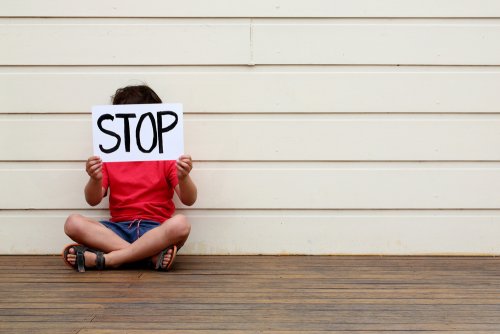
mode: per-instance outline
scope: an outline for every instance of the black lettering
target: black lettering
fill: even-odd
[[[153,151],[157,144],[157,132],[155,124],[155,120],[153,114],[150,112],[142,115],[139,119],[136,130],[136,137],[137,145],[140,151],[144,153],[149,153]],[[143,148],[141,144],[140,137],[140,131],[143,122],[146,117],[149,117],[151,122],[153,133],[153,138],[151,147],[147,150]]]
[[[117,141],[116,145],[108,149],[105,149],[100,143],[99,148],[103,153],[111,153],[115,151],[119,148],[121,141],[121,139],[119,135],[114,132],[104,128],[103,129],[102,122],[106,120],[110,120],[113,121],[114,119],[113,115],[107,114],[103,114],[105,115],[100,116],[97,122],[97,125],[100,130],[104,133],[111,136],[116,137]]]
[[[116,114],[116,118],[123,118],[124,120],[124,126],[125,146],[125,150],[126,152],[130,152],[130,128],[129,119],[131,118],[135,118],[136,116],[135,114],[129,113],[123,114]]]
[[[176,113],[172,111],[158,111],[157,114],[158,131],[159,139],[159,154],[163,153],[163,133],[165,133],[173,129],[177,125],[178,121],[178,117]],[[165,128],[163,128],[163,124],[162,117],[165,115],[169,115],[174,117],[174,120],[170,125]]]

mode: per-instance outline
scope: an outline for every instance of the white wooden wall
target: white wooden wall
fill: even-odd
[[[84,162],[91,153],[90,107],[107,103],[117,87],[145,82],[154,88],[166,102],[183,102],[185,111],[186,149],[195,158],[194,178],[199,188],[199,200],[193,208],[180,210],[189,216],[194,229],[183,253],[194,254],[500,254],[500,0],[213,0],[89,1],[77,4],[63,0],[2,0],[0,11],[0,254],[35,254],[58,253],[67,240],[62,229],[66,215],[76,211],[93,217],[106,217],[106,205],[91,210],[83,199]]]

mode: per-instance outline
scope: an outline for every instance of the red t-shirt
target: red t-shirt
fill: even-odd
[[[132,221],[136,219],[141,219],[150,220],[162,223],[171,217],[176,209],[173,200],[174,189],[178,183],[176,161],[139,161],[137,162],[117,162],[103,163],[102,174],[103,174],[102,187],[107,191],[109,186],[109,205],[111,217],[111,221],[117,222],[124,221]]]

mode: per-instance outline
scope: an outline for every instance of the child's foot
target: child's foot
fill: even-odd
[[[64,248],[62,253],[64,262],[70,267],[75,269],[80,272],[84,272],[86,268],[95,268],[101,270],[105,269],[105,258],[103,252],[91,249],[85,246],[78,244],[70,244]]]
[[[169,270],[170,269],[172,265],[176,255],[177,248],[176,246],[172,246],[161,252],[155,256],[152,257],[152,262],[156,270],[165,271]]]
[[[85,261],[85,267],[88,268],[94,268],[96,265],[96,261],[97,255],[89,251],[85,251],[84,253]],[[70,248],[67,255],[66,260],[73,266],[75,266],[76,262],[76,253],[74,249],[75,248]]]

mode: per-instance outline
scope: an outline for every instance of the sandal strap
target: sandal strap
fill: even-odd
[[[85,272],[85,259],[84,254],[85,250],[84,247],[74,247],[74,248],[76,255],[76,263],[77,271],[80,272]]]
[[[76,259],[75,268],[76,268],[78,272],[85,272],[85,258],[84,253],[86,252],[90,252],[96,254],[96,259],[95,263],[96,265],[96,269],[100,270],[104,270],[105,268],[105,260],[104,253],[100,251],[95,250],[82,245],[75,245],[71,247],[75,250]]]
[[[163,262],[165,254],[168,252],[169,248],[165,249],[161,252],[160,253],[157,259],[157,262],[155,268],[157,270],[161,269],[161,266]]]
[[[96,256],[96,260],[95,265],[96,263],[96,269],[99,270],[104,270],[105,268],[105,260],[104,253],[100,251],[97,251],[95,252]]]
[[[176,245],[171,245],[159,253],[156,264],[155,269],[159,271],[169,271],[169,270],[173,263],[174,259],[176,255],[177,249]],[[164,268],[162,268],[162,265],[166,254],[167,254],[169,250],[172,250],[171,258],[169,264]]]
[[[75,248],[76,254],[76,270],[77,268],[78,272],[83,273],[85,272],[85,257],[83,253],[80,249],[76,250]]]

